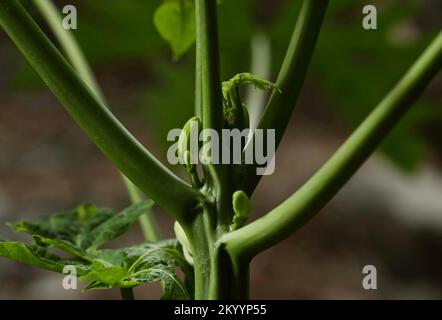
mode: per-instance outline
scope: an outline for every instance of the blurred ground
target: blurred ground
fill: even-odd
[[[354,299],[375,299],[442,298],[442,184],[442,168],[441,121],[422,129],[432,146],[418,170],[407,174],[379,155],[374,156],[320,215],[290,239],[258,256],[252,263],[251,276],[251,297],[259,299],[347,298]],[[4,222],[30,218],[73,207],[83,202],[92,202],[102,206],[121,208],[129,203],[117,172],[87,139],[46,89],[11,90],[8,84],[19,62],[14,47],[4,38],[0,38],[0,233],[12,238]],[[264,178],[253,199],[254,217],[265,213],[293,192],[331,155],[349,133],[334,110],[334,103],[323,90],[320,76],[316,74],[309,77],[289,129],[277,155],[275,175]],[[151,129],[163,125],[151,118],[141,117],[136,101],[140,88],[152,83],[152,67],[146,67],[146,61],[132,60],[99,65],[95,70],[107,96],[115,107],[114,111],[138,138],[164,161],[165,151],[158,144]],[[62,288],[61,276],[0,259],[0,299],[82,299],[119,298],[118,290],[87,292],[67,291]],[[362,268],[367,264],[376,265],[378,272],[378,291],[367,291],[362,288]],[[155,283],[136,289],[137,298],[159,298],[160,288]],[[426,96],[441,106],[442,80],[440,76],[427,91]],[[156,211],[164,235],[172,236],[172,222],[160,211]],[[131,234],[123,237],[119,243],[126,244],[142,241],[140,230],[136,226]],[[142,108],[150,109],[152,105],[146,104]]]

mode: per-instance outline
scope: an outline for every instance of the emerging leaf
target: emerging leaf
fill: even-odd
[[[195,41],[196,36],[195,21],[195,9],[193,0],[165,0],[155,13],[154,18],[154,23],[161,36],[168,42],[173,52],[174,60],[177,60],[192,46]]]
[[[240,97],[239,88],[242,86],[251,85],[262,90],[276,90],[280,93],[280,89],[270,81],[264,80],[257,76],[249,73],[239,73],[231,79],[222,83],[224,118],[227,127],[232,129],[235,128],[242,130],[249,127],[249,115],[247,107],[242,102]]]
[[[250,85],[262,90],[277,90],[278,92],[282,92],[275,84],[269,81],[262,79],[258,76],[250,73],[241,73],[236,75],[231,79],[227,81],[223,82],[222,87],[224,97],[226,97],[228,92],[233,90],[241,86]]]

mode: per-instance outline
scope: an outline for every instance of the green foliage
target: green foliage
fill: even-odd
[[[189,279],[193,277],[193,271],[182,255],[181,245],[176,240],[167,240],[156,243],[145,243],[125,248],[115,249],[100,249],[101,246],[128,231],[129,227],[137,220],[139,216],[152,207],[153,202],[149,200],[132,206],[115,215],[112,210],[99,208],[92,205],[83,205],[73,210],[52,215],[48,217],[31,221],[21,221],[11,225],[15,231],[29,233],[33,238],[33,244],[27,244],[16,242],[0,242],[0,256],[23,263],[55,272],[62,273],[65,266],[74,265],[81,280],[91,282],[85,289],[106,289],[114,287],[131,288],[147,282],[159,281],[163,284],[164,292],[163,299],[189,299],[192,293],[176,274],[176,268],[180,267]],[[62,258],[49,251],[53,248],[57,248],[69,255],[68,259]]]
[[[129,207],[118,214],[109,209],[101,209],[89,204],[81,206],[73,210],[67,212],[57,213],[46,218],[38,219],[31,222],[26,221],[22,221],[12,224],[14,231],[27,233],[42,239],[46,238],[56,242],[50,243],[54,245],[62,243],[64,246],[69,245],[80,252],[93,251],[107,242],[125,233],[133,223],[137,221],[138,217],[153,206],[153,202],[149,200]]]
[[[62,261],[59,258],[49,254],[47,250],[43,247],[36,245],[27,245],[23,243],[17,242],[0,242],[0,256],[25,264],[31,265],[48,270],[61,273],[65,264],[65,263],[71,265],[75,263],[73,262]]]
[[[195,22],[195,15],[194,0],[165,0],[162,4],[156,11],[154,17],[154,23],[160,34],[169,44],[173,52],[174,58],[176,61],[178,59],[194,44],[196,35]]]

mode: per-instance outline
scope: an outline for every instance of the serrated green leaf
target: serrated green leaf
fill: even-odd
[[[176,274],[176,268],[181,268],[188,279],[193,279],[193,269],[184,258],[181,245],[175,240],[167,240],[156,243],[145,243],[125,248],[100,250],[100,246],[127,231],[131,224],[137,220],[139,216],[153,205],[153,201],[149,200],[129,207],[117,215],[107,209],[99,209],[90,205],[81,206],[74,210],[57,214],[30,222],[22,221],[11,226],[17,231],[32,234],[34,242],[31,246],[18,242],[0,242],[0,256],[26,264],[52,271],[62,273],[64,267],[68,265],[76,267],[77,273],[81,280],[91,282],[84,290],[101,289],[108,289],[114,287],[128,288],[135,287],[147,282],[160,281],[164,289],[163,299],[189,299],[193,294],[192,281],[183,282]],[[58,248],[74,256],[68,259],[63,259],[50,252],[49,248]]]
[[[89,267],[87,273],[81,277],[82,280],[101,283],[110,287],[115,286],[124,286],[124,280],[128,275],[127,270],[122,267],[114,265],[103,260],[95,259],[93,263]]]
[[[175,60],[179,59],[193,44],[195,41],[196,36],[195,21],[195,10],[193,0],[165,0],[162,4],[156,11],[154,17],[154,23],[161,36],[168,42],[172,50]]]
[[[151,209],[154,203],[152,200],[147,200],[140,203],[134,205],[124,210],[120,213],[113,216],[109,219],[93,229],[92,233],[87,237],[83,243],[83,247],[94,250],[113,239],[127,232],[129,228],[132,224],[136,222],[139,217],[148,210]]]
[[[12,260],[25,264],[35,266],[44,269],[56,272],[62,272],[63,268],[66,265],[54,255],[49,255],[47,251],[43,248],[35,246],[26,245],[22,243],[18,242],[0,242],[0,256]]]
[[[97,208],[93,205],[88,204],[82,205],[75,209],[59,213],[53,214],[51,216],[30,221],[22,221],[12,224],[12,228],[17,232],[22,232],[30,234],[34,236],[39,236],[44,238],[64,241],[81,250],[87,249],[87,246],[83,245],[84,240],[90,237],[96,227],[113,217],[116,214],[110,209]]]
[[[42,237],[38,235],[34,235],[33,237],[35,242],[40,245],[45,246],[55,247],[60,249],[75,256],[75,257],[88,261],[92,261],[92,258],[88,257],[86,253],[85,252],[80,250],[66,241],[62,240],[50,239]]]
[[[44,242],[48,245],[52,245],[78,256],[84,255],[87,250],[95,250],[100,246],[126,232],[131,225],[136,221],[138,217],[152,207],[153,203],[151,199],[132,206],[124,210],[120,214],[115,214],[111,209],[98,208],[92,205],[83,205],[73,210],[52,215],[50,217],[38,219],[31,221],[21,221],[12,225],[12,228],[17,232],[22,232],[27,233]]]
[[[183,282],[178,277],[173,269],[163,265],[159,265],[158,267],[154,267],[143,270],[134,275],[132,279],[142,282],[150,282],[161,281],[163,288],[163,294],[162,299],[167,300],[186,300],[191,298]]]
[[[129,268],[131,281],[140,282],[145,282],[160,281],[162,284],[164,293],[162,299],[189,299],[190,295],[189,290],[179,277],[177,276],[175,271],[176,267],[180,267],[186,275],[192,277],[193,273],[191,268],[184,258],[180,247],[177,241],[166,241],[148,249],[141,255],[137,254],[138,258],[134,262]]]

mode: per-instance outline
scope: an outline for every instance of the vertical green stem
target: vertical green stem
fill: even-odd
[[[121,295],[123,300],[135,300],[134,293],[132,288],[122,288],[120,289]]]
[[[202,71],[201,50],[202,52],[201,45],[201,28],[197,27],[196,30],[196,54],[195,77],[195,115],[203,122],[203,116],[202,91],[203,93],[202,84]],[[200,17],[196,16],[196,23],[199,24],[199,18]]]
[[[203,126],[205,128],[213,129],[219,132],[222,128],[223,122],[222,95],[221,88],[219,55],[218,32],[217,9],[217,0],[195,0],[196,2],[197,46],[198,51],[197,56],[198,60],[197,67],[200,68],[201,75]]]
[[[222,102],[222,95],[220,75],[220,66],[217,12],[217,0],[195,0],[197,39],[197,75],[201,72],[201,87],[202,119],[203,129],[213,129],[221,135],[224,120]],[[226,227],[229,223],[231,219],[229,206],[231,194],[230,168],[228,166],[219,164],[212,164],[208,166],[208,172],[211,176],[205,180],[209,183],[208,188],[216,200],[217,225]],[[220,144],[219,156],[221,160],[222,148]]]

